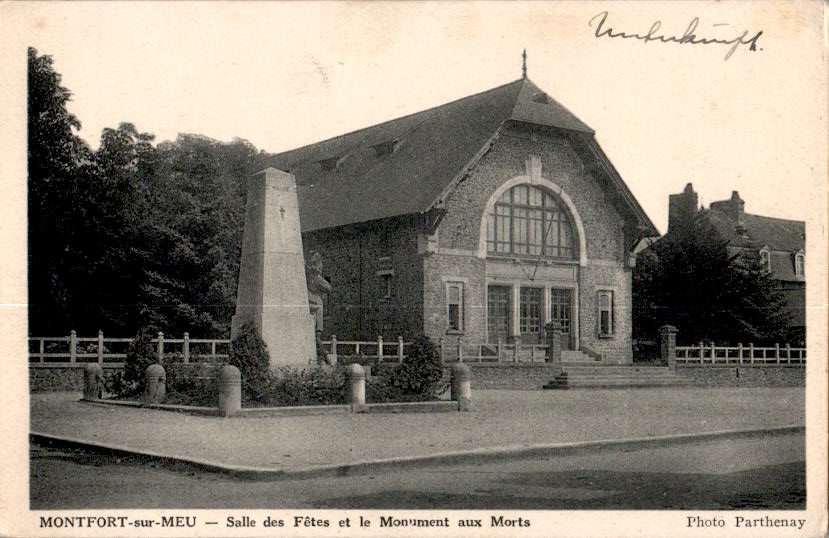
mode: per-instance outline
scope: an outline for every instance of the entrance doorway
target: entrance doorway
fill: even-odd
[[[495,344],[499,339],[504,343],[508,343],[510,334],[511,302],[511,286],[489,285],[487,296],[487,322],[488,338],[489,342]]]
[[[544,289],[533,287],[521,287],[520,292],[520,310],[519,325],[522,344],[540,344],[543,340],[543,301]]]
[[[552,288],[550,291],[551,313],[551,320],[562,332],[561,344],[563,349],[572,349],[571,327],[572,311],[572,290]]]

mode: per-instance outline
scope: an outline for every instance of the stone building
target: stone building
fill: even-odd
[[[727,248],[730,254],[760,259],[783,293],[789,315],[788,332],[788,342],[794,345],[805,345],[805,222],[775,218],[746,213],[745,204],[737,191],[727,200],[712,202],[708,208],[702,210],[701,216],[711,223],[720,238],[728,243]],[[682,193],[669,195],[669,220],[668,233],[690,215],[695,215],[699,208],[698,196],[689,182]]]
[[[564,331],[563,346],[612,364],[631,363],[631,269],[635,262],[633,248],[641,238],[659,235],[594,138],[594,131],[525,77],[514,82],[460,100],[277,155],[271,165],[296,176],[304,254],[320,253],[323,275],[331,285],[324,309],[324,337],[334,334],[341,340],[409,337],[422,332],[435,340],[442,338],[449,348],[460,338],[465,342],[542,343],[545,323],[554,322]]]

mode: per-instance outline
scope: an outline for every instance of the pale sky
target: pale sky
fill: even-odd
[[[52,57],[73,97],[70,108],[84,124],[80,134],[96,148],[102,128],[128,121],[157,136],[156,141],[174,139],[178,132],[197,133],[221,140],[240,137],[269,152],[282,151],[437,105],[519,79],[522,49],[528,49],[528,77],[595,130],[597,139],[657,228],[664,233],[667,219],[667,197],[691,181],[705,205],[739,190],[748,212],[805,220],[817,193],[825,203],[825,139],[819,17],[814,20],[784,4],[722,3],[451,3],[224,4],[220,3],[33,4],[3,5],[3,30]],[[756,53],[741,47],[726,61],[727,46],[693,46],[595,37],[587,21],[605,9],[613,29],[644,33],[658,19],[665,35],[681,35],[696,15],[698,36],[729,38],[748,30],[750,36],[762,29]]]

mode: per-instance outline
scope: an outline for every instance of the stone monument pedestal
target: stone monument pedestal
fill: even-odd
[[[295,179],[293,175],[269,167],[249,178],[243,245],[237,296],[236,313],[233,317],[231,334],[234,338],[243,324],[252,323],[259,331],[269,350],[272,368],[291,365],[305,366],[316,358],[314,321],[309,309]]]

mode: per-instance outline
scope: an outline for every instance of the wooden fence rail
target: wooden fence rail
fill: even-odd
[[[806,348],[794,348],[787,344],[782,347],[778,344],[773,347],[756,347],[752,344],[745,346],[741,344],[734,346],[717,346],[713,343],[705,344],[701,342],[695,346],[676,346],[676,364],[692,366],[697,365],[751,365],[755,366],[776,365],[803,365],[806,361]]]
[[[78,337],[73,329],[68,337],[29,337],[29,364],[33,367],[64,367],[81,366],[88,363],[94,363],[114,367],[122,366],[127,354],[127,348],[134,338],[105,338],[101,330],[96,337]],[[228,357],[230,344],[230,339],[193,339],[185,332],[182,338],[168,338],[160,331],[156,338],[152,339],[159,360],[163,360],[164,356],[176,353],[180,354],[182,362],[189,363],[191,359],[198,361],[217,361]]]

